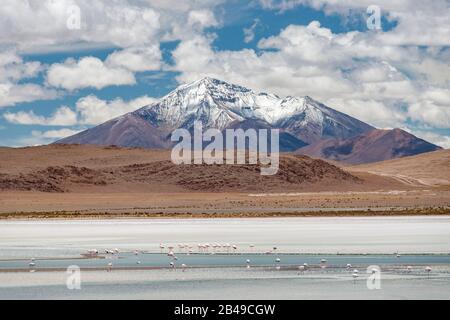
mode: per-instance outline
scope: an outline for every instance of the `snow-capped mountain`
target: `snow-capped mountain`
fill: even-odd
[[[284,129],[298,138],[308,143],[327,137],[336,137],[336,133],[341,138],[347,138],[374,128],[358,120],[323,105],[308,97],[293,97],[281,98],[274,94],[256,93],[249,89],[207,77],[189,84],[181,86],[164,97],[158,102],[135,111],[133,114],[145,119],[154,125],[171,129],[178,128],[191,128],[194,121],[199,120],[203,122],[204,127],[222,130],[234,123],[252,119],[266,122],[269,126]]]
[[[202,121],[204,129],[215,128],[221,130],[240,127],[245,128],[277,128],[281,130],[280,139],[280,146],[283,151],[293,151],[299,148],[328,139],[346,140],[371,131],[375,128],[359,120],[330,108],[307,96],[303,97],[290,97],[282,98],[274,94],[258,93],[246,88],[219,80],[207,77],[200,80],[180,86],[162,98],[157,102],[70,137],[61,140],[56,143],[81,144],[115,145],[127,147],[166,148],[171,146],[170,135],[173,130],[177,128],[192,129],[195,121]]]

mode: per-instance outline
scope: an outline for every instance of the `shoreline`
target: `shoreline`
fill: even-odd
[[[0,213],[0,220],[69,220],[128,219],[196,219],[202,218],[207,219],[263,218],[316,217],[365,217],[388,216],[396,217],[401,216],[446,216],[450,215],[450,207],[426,207],[422,208],[392,208],[387,210],[373,209],[369,208],[365,210],[357,209],[353,210],[337,208],[333,210],[326,208],[322,209],[318,208],[314,211],[294,211],[288,212],[283,210],[270,212],[239,211],[233,212],[172,212],[168,211],[164,212],[122,212],[118,213],[106,212],[78,211],[29,212]]]

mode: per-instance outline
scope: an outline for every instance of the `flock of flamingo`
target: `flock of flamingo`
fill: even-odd
[[[217,253],[225,254],[236,253],[238,248],[237,245],[226,243],[200,243],[195,246],[190,244],[182,243],[176,245],[165,245],[160,243],[159,247],[161,255],[167,251],[167,256],[172,260],[168,263],[170,268],[175,269],[178,258],[175,253],[174,249],[177,247],[180,254],[185,254],[189,255],[193,253],[213,255]],[[85,255],[89,257],[94,257],[99,255],[101,253],[96,249],[89,249]],[[112,249],[105,249],[104,252],[107,255],[118,255],[121,251],[117,248]],[[36,259],[31,257],[29,264],[30,272],[34,272],[36,268]],[[277,256],[275,259],[275,270],[281,270],[281,259]],[[308,270],[309,266],[306,262],[302,265],[298,266],[298,270],[302,273]],[[321,269],[325,269],[327,266],[327,259],[321,259],[319,265]],[[359,269],[352,269],[352,277],[356,280],[359,276]],[[272,249],[264,252],[266,254],[277,254],[277,247],[273,246]],[[245,259],[245,266],[248,270],[251,268],[251,259]],[[111,261],[106,264],[106,269],[108,272],[112,271],[113,265]],[[424,270],[429,276],[432,270],[431,266],[426,266]],[[413,270],[413,266],[406,266],[406,273],[411,273]],[[187,269],[187,265],[182,262],[181,267],[183,272]],[[251,244],[249,246],[250,252],[254,252],[255,245]],[[140,250],[135,249],[133,252],[135,256],[139,256]],[[349,271],[353,268],[351,264],[347,264],[345,268]],[[398,258],[402,257],[398,252],[393,254]],[[372,274],[376,273],[377,269],[371,269]],[[136,264],[140,265],[141,261],[137,259]],[[196,246],[197,251],[193,251]]]

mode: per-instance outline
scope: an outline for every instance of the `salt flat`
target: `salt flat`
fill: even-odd
[[[263,252],[276,246],[279,252],[312,253],[383,253],[390,254],[395,252],[406,253],[450,253],[450,216],[421,216],[395,217],[335,217],[215,219],[151,219],[105,220],[8,220],[0,221],[0,259],[15,258],[77,256],[89,249],[95,248],[100,250],[118,248],[131,251],[136,249],[159,252],[159,243],[175,245],[182,243],[188,243],[195,246],[199,243],[228,243],[237,245],[237,252],[248,252],[250,244],[255,245],[253,250]]]

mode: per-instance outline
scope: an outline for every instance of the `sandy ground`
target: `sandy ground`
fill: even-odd
[[[103,215],[120,216],[167,216],[180,215],[203,216],[207,215],[218,216],[273,216],[285,215],[290,216],[315,214],[313,215],[340,214],[344,215],[361,214],[375,214],[375,211],[388,211],[392,214],[427,214],[432,211],[428,210],[415,212],[403,209],[430,208],[439,208],[435,214],[450,213],[450,191],[432,191],[418,190],[402,191],[393,191],[361,192],[335,192],[270,194],[264,193],[244,194],[222,193],[76,193],[53,194],[30,192],[0,193],[0,217],[30,217],[29,213],[41,212],[46,214],[38,217],[56,217],[66,212],[65,217],[75,217]]]
[[[166,163],[170,153],[166,151],[85,146],[49,146],[45,147],[16,149],[0,148],[0,179],[3,174],[4,188],[0,193],[0,217],[32,217],[35,212],[39,217],[72,216],[92,216],[96,214],[116,216],[189,215],[245,216],[325,214],[375,214],[383,211],[398,214],[416,214],[416,209],[421,208],[421,214],[442,214],[448,212],[450,205],[450,152],[445,150],[422,155],[367,165],[337,168],[322,162],[314,162],[307,159],[287,158],[296,169],[290,173],[291,165],[287,166],[281,175],[270,180],[259,180],[259,174],[247,168],[222,168],[200,167],[175,170]],[[18,184],[35,185],[39,183],[56,185],[62,189],[50,188],[51,192],[13,190]],[[226,187],[224,191],[213,186],[221,183]],[[202,190],[192,190],[192,184],[200,186]],[[159,164],[166,167],[159,171]]]

